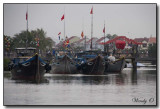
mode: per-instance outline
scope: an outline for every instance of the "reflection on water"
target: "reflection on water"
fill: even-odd
[[[139,70],[136,72],[131,71],[131,69],[128,70],[128,69],[118,74],[114,73],[115,74],[101,75],[89,75],[75,74],[69,75],[55,74],[45,74],[45,80],[43,83],[37,84],[27,82],[23,81],[19,81],[11,80],[9,74],[5,74],[4,77],[4,104],[7,105],[155,105],[156,103],[156,70]],[[155,101],[151,102],[150,98],[153,98],[154,100]],[[144,98],[147,102],[143,102]]]

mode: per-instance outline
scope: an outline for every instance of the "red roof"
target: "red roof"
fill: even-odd
[[[150,39],[145,37],[143,38],[135,38],[134,41],[139,42],[143,42],[144,41],[148,42],[149,40]]]
[[[106,44],[112,43],[116,41],[117,40],[124,40],[128,42],[129,43],[138,44],[142,44],[138,42],[137,42],[134,40],[130,39],[125,36],[118,36],[113,39],[109,40],[108,41],[104,43]],[[100,44],[105,44],[103,43],[105,42],[101,42]]]
[[[149,39],[149,43],[156,43],[156,37],[150,37]]]
[[[74,43],[79,43],[83,41],[84,40],[86,39],[84,38],[81,39]]]
[[[101,42],[104,38],[105,37],[102,37],[95,42],[97,43]]]
[[[93,37],[93,38],[87,41],[86,43],[90,43],[92,39],[93,40],[98,38]]]
[[[70,40],[76,37],[77,36],[73,36],[69,38],[67,39]]]

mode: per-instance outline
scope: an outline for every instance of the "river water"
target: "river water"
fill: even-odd
[[[71,75],[49,74],[45,74],[46,82],[38,84],[31,83],[27,83],[22,81],[11,80],[11,74],[4,72],[4,105],[156,105],[157,100],[156,93],[156,72],[157,74],[156,68],[150,67],[145,68],[139,68],[136,73],[129,68],[124,69],[121,73],[117,74],[99,75],[100,76],[92,75],[87,75],[77,74]]]

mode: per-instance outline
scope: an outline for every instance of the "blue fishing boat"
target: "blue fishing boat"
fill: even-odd
[[[83,52],[83,54],[81,53],[82,54],[78,57],[83,59],[80,60],[82,60],[79,67],[81,70],[83,74],[94,75],[102,75],[104,72],[105,67],[105,63],[103,57],[100,55],[97,54],[101,54],[97,51],[87,51]]]
[[[26,48],[28,49],[22,48],[18,48],[16,49],[17,53],[17,57],[13,59],[12,63],[9,65],[9,69],[11,70],[12,75],[12,79],[19,80],[25,80],[39,82],[44,79],[43,78],[45,73],[46,72],[48,71],[52,68],[48,65],[50,64],[45,63],[39,56],[36,52],[35,54],[36,49],[34,48]]]

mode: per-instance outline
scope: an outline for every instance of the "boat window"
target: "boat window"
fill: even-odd
[[[88,65],[92,65],[93,63],[94,62],[89,62]]]
[[[44,65],[46,64],[41,62],[41,66],[46,66]]]
[[[28,62],[21,65],[25,66],[29,66],[30,64],[30,62]]]

